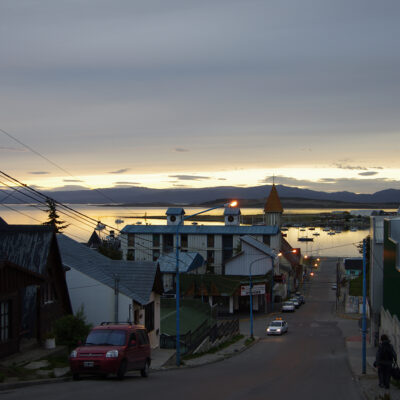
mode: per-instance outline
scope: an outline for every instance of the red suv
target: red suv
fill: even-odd
[[[127,323],[118,323],[104,322],[100,325],[92,329],[87,338],[85,343],[72,351],[69,358],[71,371],[74,380],[78,380],[81,374],[95,374],[105,376],[109,374],[116,374],[119,379],[123,379],[126,372],[132,370],[140,370],[142,377],[147,377],[151,361],[151,352],[148,334],[144,326]]]

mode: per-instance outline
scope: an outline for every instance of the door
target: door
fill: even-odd
[[[136,333],[132,332],[129,336],[129,338],[126,351],[126,356],[128,364],[128,369],[131,370],[138,369],[140,365],[138,360],[140,359],[138,342]]]

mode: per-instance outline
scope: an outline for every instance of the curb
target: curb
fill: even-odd
[[[257,343],[260,339],[259,337],[255,337],[253,342],[247,345],[247,346],[243,344],[241,348],[234,352],[223,355],[218,356],[216,359],[197,364],[193,365],[186,365],[184,364],[178,367],[179,366],[161,367],[162,368],[151,370],[154,372],[158,372],[174,370],[179,370],[183,369],[196,368],[216,363],[232,357],[241,353],[248,349]]]
[[[40,380],[22,381],[10,383],[0,383],[0,392],[2,391],[21,388],[31,386],[33,386],[45,384],[52,384],[64,382],[72,380],[72,378],[70,377],[59,377],[61,378],[42,379]]]

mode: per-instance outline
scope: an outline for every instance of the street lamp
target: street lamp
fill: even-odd
[[[180,295],[179,262],[180,240],[180,228],[185,220],[190,218],[216,209],[223,208],[232,208],[238,205],[238,201],[233,201],[231,202],[220,205],[186,216],[181,219],[177,225],[176,234],[176,297],[176,365],[180,366],[180,310]]]
[[[282,253],[284,252],[279,252],[278,255],[280,257],[284,255],[285,254],[297,254],[297,249],[292,249],[292,250]],[[289,296],[291,292],[290,282],[291,272],[291,271],[288,274],[288,285],[287,290]],[[308,258],[308,256],[305,256],[305,258]]]
[[[253,315],[252,294],[252,265],[257,262],[269,258],[271,258],[272,264],[272,281],[271,286],[273,285],[274,267],[274,262],[275,258],[271,255],[267,255],[260,258],[254,260],[250,263],[249,268],[249,284],[250,304],[250,336],[253,340]]]

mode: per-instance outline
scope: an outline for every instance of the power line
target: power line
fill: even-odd
[[[0,132],[7,136],[33,153],[40,157],[54,166],[69,176],[75,179],[79,179],[77,177],[73,175],[65,169],[57,164],[28,145],[24,143],[3,129],[0,128]],[[94,190],[105,198],[113,203],[118,203],[98,189],[94,188],[92,188],[84,182],[85,186],[92,190]]]

